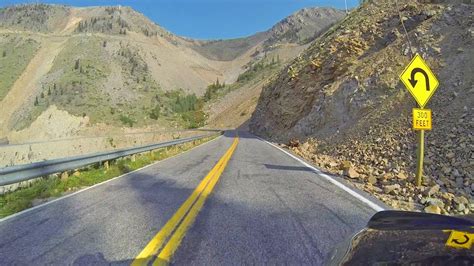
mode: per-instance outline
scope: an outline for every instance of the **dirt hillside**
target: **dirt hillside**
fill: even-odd
[[[228,84],[234,83],[242,73],[270,53],[283,55],[281,61],[291,60],[306,47],[306,43],[323,29],[341,19],[344,13],[335,9],[323,8],[305,9],[290,16],[268,31],[241,39],[208,41],[194,40],[174,35],[131,8],[119,6],[77,8],[59,5],[30,4],[0,8],[0,45],[0,49],[9,49],[25,39],[34,41],[39,47],[35,53],[31,44],[31,58],[24,58],[24,69],[19,69],[14,72],[8,69],[1,69],[5,77],[12,77],[13,83],[0,83],[1,105],[10,107],[0,110],[0,138],[25,130],[44,112],[52,105],[67,112],[73,117],[87,117],[90,126],[102,123],[115,126],[143,127],[155,124],[170,128],[177,128],[202,126],[204,119],[200,97],[205,93],[206,87],[217,79]],[[20,55],[8,52],[1,60],[16,60]]]

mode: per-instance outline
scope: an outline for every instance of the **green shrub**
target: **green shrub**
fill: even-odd
[[[217,78],[216,82],[208,86],[204,95],[204,100],[207,101],[211,100],[212,99],[217,95],[218,91],[219,90],[225,87],[225,83],[220,84],[218,79]]]
[[[198,109],[199,109],[198,103],[198,99],[195,94],[190,94],[192,95],[188,95],[182,96],[178,95],[175,101],[172,106],[172,110],[177,113],[182,113],[190,111],[194,111]]]
[[[266,61],[263,59],[253,65],[247,70],[243,73],[238,76],[237,81],[238,82],[243,82],[248,81],[252,79],[259,73],[263,70],[274,67],[280,63],[280,59],[278,55],[276,61],[274,57],[273,56],[271,62],[267,63],[263,62]]]
[[[187,128],[198,128],[204,126],[205,120],[205,115],[204,111],[200,110],[195,110],[197,111],[192,111],[184,113],[182,115],[183,120],[187,123]]]
[[[150,118],[156,120],[159,118],[161,112],[161,108],[159,104],[157,104],[151,111],[149,115]]]
[[[133,127],[133,126],[135,123],[135,121],[129,117],[125,115],[121,114],[123,115],[120,115],[120,120],[124,125],[128,125],[129,127]]]

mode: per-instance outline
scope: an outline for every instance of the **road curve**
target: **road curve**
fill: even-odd
[[[362,228],[376,211],[364,203],[315,173],[309,168],[261,140],[246,132],[239,132],[240,141],[212,192],[172,258],[172,263],[179,265],[252,264],[322,264],[335,245]],[[0,221],[0,265],[44,265],[59,264],[86,265],[117,264],[129,265],[180,207],[231,146],[236,132],[228,131],[225,135],[185,153],[154,164],[148,167],[16,216]]]

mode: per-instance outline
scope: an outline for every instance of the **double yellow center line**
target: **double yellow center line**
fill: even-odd
[[[176,212],[167,222],[164,226],[151,240],[135,259],[131,265],[147,265],[153,259],[153,265],[161,265],[169,263],[172,256],[179,246],[185,234],[195,220],[199,212],[202,208],[206,199],[210,194],[215,186],[237,146],[239,141],[237,136],[231,146],[207,175],[200,183],[189,197],[180,207]]]

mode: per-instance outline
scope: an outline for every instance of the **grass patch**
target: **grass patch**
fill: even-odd
[[[0,102],[5,97],[12,86],[22,73],[35,54],[39,47],[39,43],[31,39],[27,39],[20,37],[7,37],[0,40]]]
[[[91,186],[132,171],[153,163],[170,157],[188,150],[211,140],[217,136],[212,136],[206,138],[145,153],[136,155],[134,161],[130,158],[117,160],[111,163],[109,169],[106,169],[101,166],[92,166],[82,169],[65,180],[62,180],[56,176],[51,176],[43,179],[32,184],[28,187],[19,189],[15,191],[0,195],[0,218],[5,217],[10,215],[32,207],[34,199],[49,199],[56,198],[83,188]]]

